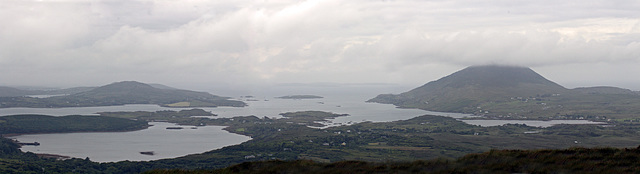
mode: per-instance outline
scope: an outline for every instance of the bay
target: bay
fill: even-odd
[[[57,154],[81,158],[89,157],[92,161],[107,162],[127,160],[136,161],[144,161],[177,157],[196,153],[200,153],[248,141],[249,137],[230,133],[225,131],[219,126],[207,126],[196,129],[167,130],[166,128],[174,124],[158,122],[148,129],[130,132],[90,133],[48,134],[23,135],[14,137],[23,142],[40,142],[41,146],[24,146],[22,150],[37,153]],[[324,123],[327,127],[345,125],[368,121],[373,122],[386,122],[409,119],[423,115],[437,115],[455,118],[477,117],[469,114],[436,112],[414,109],[401,109],[389,104],[369,103],[365,101],[389,90],[386,86],[354,86],[304,87],[294,86],[287,88],[280,88],[263,91],[254,91],[250,93],[238,93],[226,96],[238,96],[236,100],[243,100],[248,103],[248,107],[232,107],[200,108],[218,115],[209,118],[226,118],[238,116],[252,116],[275,118],[281,118],[280,113],[312,110],[329,112],[350,115],[336,118]],[[99,112],[132,111],[152,111],[171,110],[175,111],[192,108],[168,108],[155,105],[136,104],[132,105],[92,107],[56,108],[0,108],[0,116],[23,114],[38,114],[59,116],[70,115],[95,115]],[[512,120],[475,120],[459,119],[465,123],[483,126],[496,126],[506,124],[526,124],[532,126],[546,127],[556,124],[593,124],[585,120],[556,120],[550,121]],[[325,97],[318,99],[280,99],[275,97],[298,94],[304,94],[319,95]],[[138,153],[145,151],[154,151],[155,155],[151,156]],[[407,89],[394,89],[399,92]],[[247,94],[253,95],[247,98]]]

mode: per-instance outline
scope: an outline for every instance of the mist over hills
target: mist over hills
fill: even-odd
[[[0,97],[0,107],[70,107],[93,106],[105,106],[131,104],[156,104],[169,107],[206,107],[229,106],[241,107],[247,105],[240,101],[228,100],[229,98],[210,94],[206,92],[198,92],[194,91],[177,89],[162,85],[157,84],[151,85],[134,81],[124,81],[93,88],[73,88],[67,89],[69,95],[49,97],[47,98],[35,98],[19,96],[17,97]]]
[[[382,94],[367,101],[396,105],[400,107],[417,108],[428,110],[448,112],[459,112],[520,119],[535,117],[543,118],[566,116],[612,116],[629,117],[636,113],[640,113],[640,97],[637,92],[626,89],[611,87],[588,87],[573,89],[568,89],[545,78],[529,68],[523,67],[492,65],[469,67],[401,94]]]

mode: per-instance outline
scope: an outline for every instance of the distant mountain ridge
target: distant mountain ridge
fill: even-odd
[[[19,96],[32,95],[36,93],[34,92],[29,90],[25,90],[9,87],[4,86],[0,86],[0,97],[8,97]]]
[[[448,112],[458,112],[509,117],[520,117],[525,118],[541,114],[546,116],[598,114],[605,113],[609,115],[612,113],[617,114],[623,113],[612,109],[592,112],[601,107],[598,103],[617,103],[613,98],[633,102],[619,103],[621,108],[625,104],[629,109],[628,113],[640,113],[640,99],[638,93],[630,90],[612,87],[597,87],[569,89],[547,79],[529,68],[523,67],[492,65],[484,66],[471,66],[437,80],[400,94],[382,94],[367,101],[381,103],[392,104],[402,107]],[[639,107],[636,107],[636,99]],[[579,104],[580,102],[589,104]],[[589,106],[591,108],[581,108]]]
[[[69,94],[73,94],[90,90],[96,88],[94,87],[78,87],[63,89],[49,89],[45,90],[37,89],[24,89],[4,86],[0,86],[0,97],[17,97],[31,95],[56,95]]]
[[[0,107],[69,107],[92,106],[105,106],[131,104],[156,104],[169,107],[203,107],[232,106],[241,107],[247,105],[240,101],[231,100],[227,97],[222,97],[210,94],[206,92],[199,92],[187,90],[176,89],[161,85],[162,89],[154,87],[151,85],[134,81],[122,81],[94,88],[82,88],[86,90],[72,94],[63,96],[56,96],[47,98],[37,99],[26,97],[22,97],[0,98]],[[176,103],[181,103],[178,105],[172,105]]]
[[[639,91],[632,91],[632,90],[615,87],[605,86],[600,86],[596,87],[582,87],[573,89],[573,91],[578,92],[590,94],[616,94],[635,95],[640,95]]]
[[[458,88],[467,86],[488,87],[516,87],[522,84],[537,84],[558,90],[563,90],[565,88],[545,78],[529,68],[523,67],[492,65],[491,65],[486,66],[475,66],[469,67],[442,78],[436,81],[430,82],[422,87],[426,87],[438,85],[444,87]]]

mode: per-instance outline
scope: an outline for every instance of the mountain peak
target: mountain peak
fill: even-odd
[[[508,87],[517,87],[523,84],[535,84],[547,86],[552,88],[563,89],[564,87],[548,80],[531,69],[526,67],[495,65],[486,65],[482,66],[471,66],[433,82],[436,83],[441,82],[448,87],[459,88],[469,86],[474,86],[483,88]]]
[[[638,92],[614,87],[592,87],[572,89],[567,89],[549,80],[527,67],[490,65],[486,66],[474,66],[463,69],[452,74],[401,94],[381,94],[367,101],[391,104],[401,107],[416,108],[435,111],[468,113],[484,115],[493,118],[525,119],[536,118],[544,119],[555,118],[563,119],[570,118],[578,118],[590,116],[594,118],[634,118],[640,113],[633,103],[639,103]]]
[[[442,111],[461,111],[467,108],[472,107],[485,102],[495,102],[506,101],[512,97],[531,96],[562,93],[567,89],[545,78],[529,68],[525,67],[494,65],[487,65],[483,66],[471,66],[437,80],[398,95],[382,94],[368,101],[373,102],[387,103],[407,107],[414,107],[431,110]]]
[[[155,91],[159,89],[153,87],[150,85],[143,83],[135,81],[122,81],[120,82],[116,82],[96,88],[94,91],[101,91],[105,92],[107,91],[112,92],[121,91],[119,92],[126,91],[138,91],[142,90],[146,91],[147,90],[151,90]]]

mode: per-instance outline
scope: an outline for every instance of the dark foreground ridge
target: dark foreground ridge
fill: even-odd
[[[571,148],[558,150],[492,150],[488,152],[477,154],[470,154],[455,160],[437,159],[425,161],[421,160],[410,162],[387,162],[383,163],[356,161],[343,161],[331,163],[323,163],[306,160],[284,161],[268,161],[246,162],[222,169],[208,170],[153,170],[146,173],[635,173],[640,172],[640,149],[592,148]]]

